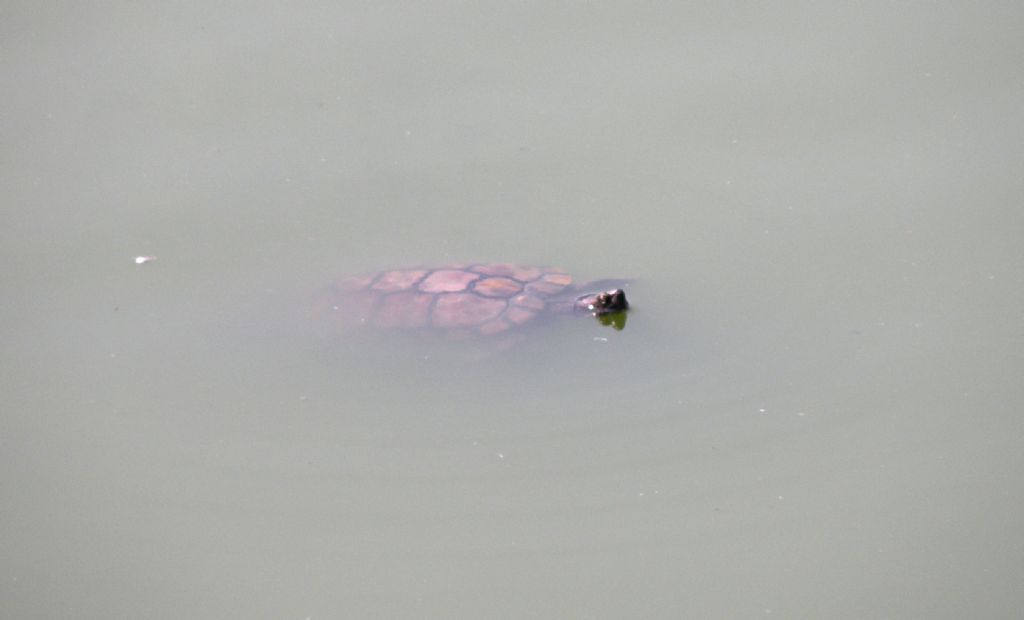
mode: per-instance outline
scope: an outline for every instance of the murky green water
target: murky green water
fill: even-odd
[[[7,616],[22,618],[649,617],[1012,618],[1022,606],[1022,319],[1022,10],[1005,5],[958,7],[864,4],[853,10],[793,3],[769,7],[477,5],[92,9],[14,3],[2,21],[2,327],[0,434],[3,455],[0,596]],[[310,299],[327,282],[359,271],[461,260],[558,264],[583,279],[627,276],[633,309],[622,333],[571,318],[538,325],[512,350],[483,354],[388,337],[326,338],[309,316]]]

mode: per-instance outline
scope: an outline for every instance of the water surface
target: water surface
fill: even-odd
[[[12,3],[1,21],[2,126],[0,436],[3,450],[0,598],[10,618],[646,617],[1011,618],[1022,608],[1022,314],[1022,11],[1009,5],[699,6],[515,4],[339,5],[332,8],[166,6],[107,9]],[[572,319],[539,325],[518,346],[496,355],[467,358],[389,338],[326,339],[309,320],[309,302],[320,287],[348,273],[466,260],[560,265],[581,278],[629,277],[633,311],[622,333]]]

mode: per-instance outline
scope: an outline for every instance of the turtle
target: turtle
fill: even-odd
[[[564,269],[509,263],[459,263],[433,267],[422,267],[386,270],[343,279],[327,287],[318,298],[317,307],[333,325],[364,326],[395,331],[417,331],[441,333],[454,339],[508,335],[543,316],[559,314],[596,317],[601,323],[621,330],[625,324],[625,312],[629,307],[623,287],[627,283],[622,280],[604,280],[574,287],[572,278]]]

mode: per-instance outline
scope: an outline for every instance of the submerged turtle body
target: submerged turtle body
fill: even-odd
[[[569,274],[558,268],[526,266],[508,263],[458,264],[439,267],[390,270],[347,279],[329,288],[321,305],[333,322],[338,321],[346,325],[356,324],[395,330],[434,330],[458,337],[497,335],[527,324],[546,313],[584,313],[595,316],[624,311],[628,307],[622,289],[585,293],[572,287],[573,280]]]

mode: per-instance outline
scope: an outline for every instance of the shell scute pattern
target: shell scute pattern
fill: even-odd
[[[443,328],[463,327],[474,325],[481,325],[495,318],[505,311],[507,304],[504,300],[486,298],[470,293],[452,293],[438,296],[435,302],[431,319],[433,326]]]
[[[448,265],[434,269],[407,269],[391,270],[347,279],[334,286],[328,293],[327,307],[338,320],[368,324],[380,328],[409,329],[435,329],[456,337],[499,334],[530,322],[547,308],[548,299],[569,287],[573,279],[561,269],[517,265],[510,263]]]
[[[490,297],[509,297],[519,292],[523,289],[523,284],[510,278],[504,277],[489,277],[484,279],[477,281],[473,287],[474,292]]]
[[[480,275],[463,270],[446,269],[442,269],[433,272],[422,281],[419,286],[419,290],[429,293],[453,292],[464,291],[470,283],[480,279]]]

